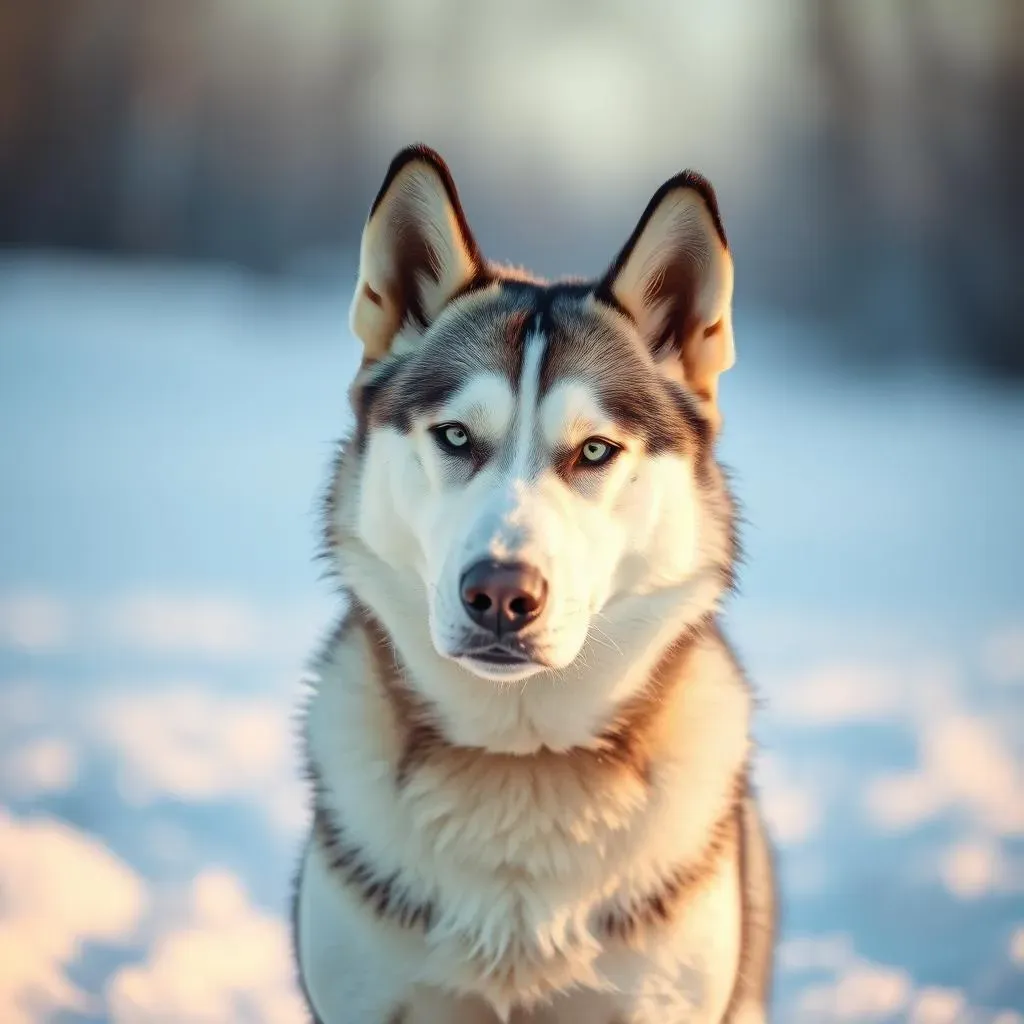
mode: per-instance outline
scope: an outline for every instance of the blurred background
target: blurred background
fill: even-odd
[[[775,1020],[1024,1023],[1024,220],[1024,4],[1018,0],[687,2],[392,0],[0,0],[0,1021],[300,1022],[287,938],[288,892],[307,811],[296,771],[293,719],[305,658],[339,608],[316,566],[317,504],[359,354],[345,324],[360,228],[391,155],[408,141],[427,141],[447,157],[484,253],[550,275],[599,273],[615,254],[658,184],[686,165],[715,182],[736,259],[738,365],[723,382],[724,452],[745,507],[748,563],[726,625],[761,694],[759,779],[779,852],[784,901]]]

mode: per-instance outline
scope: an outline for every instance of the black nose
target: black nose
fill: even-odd
[[[503,563],[485,560],[474,564],[463,575],[460,586],[462,602],[467,613],[474,622],[498,636],[519,631],[539,616],[545,604],[547,593],[547,582],[534,567],[519,563]]]

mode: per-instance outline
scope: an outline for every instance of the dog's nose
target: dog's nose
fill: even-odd
[[[519,631],[541,614],[547,597],[547,582],[534,567],[520,563],[504,563],[485,560],[472,565],[464,574],[460,584],[461,598],[466,612],[474,622],[498,636]]]

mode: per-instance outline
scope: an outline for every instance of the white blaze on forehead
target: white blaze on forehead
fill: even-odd
[[[474,435],[495,444],[507,433],[514,414],[514,400],[508,380],[501,375],[487,372],[471,377],[462,388],[451,397],[438,412],[438,423],[450,420],[464,423]]]
[[[497,468],[488,508],[481,520],[488,532],[487,547],[491,558],[501,561],[509,561],[525,557],[524,548],[530,533],[524,521],[524,503],[530,488],[528,481],[534,468],[539,462],[537,448],[540,438],[538,423],[540,391],[540,376],[547,339],[536,325],[525,337],[513,431],[508,440],[508,457]]]
[[[523,480],[529,475],[530,468],[535,462],[535,446],[539,439],[537,428],[538,424],[540,389],[540,376],[547,340],[537,324],[526,337],[520,377],[516,435],[512,452],[512,481]]]
[[[597,395],[583,380],[567,380],[561,382],[545,397],[539,419],[542,435],[549,446],[563,445],[576,446],[591,436],[598,435],[615,439],[622,431],[602,408]]]

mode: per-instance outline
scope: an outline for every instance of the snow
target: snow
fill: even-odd
[[[358,355],[345,327],[346,291],[256,280],[225,269],[146,266],[41,257],[0,262],[0,877],[0,1019],[7,1021],[299,1021],[286,926],[290,884],[306,817],[292,728],[305,657],[330,620],[335,602],[316,565],[317,505],[334,439],[346,430],[346,385]],[[737,316],[738,365],[721,388],[727,421],[723,448],[745,508],[747,563],[726,626],[761,694],[759,783],[778,848],[785,904],[776,999],[779,1021],[1017,1022],[1024,1020],[1024,550],[1020,528],[1024,481],[1024,402],[939,376],[862,380],[801,354],[789,341],[814,329],[762,315]]]

